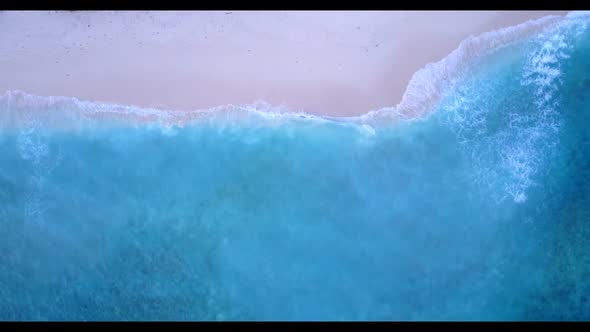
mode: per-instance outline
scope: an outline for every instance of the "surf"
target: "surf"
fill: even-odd
[[[588,231],[588,145],[590,46],[587,14],[575,13],[563,18],[549,17],[465,40],[453,54],[415,73],[400,104],[352,118],[320,117],[263,103],[252,105],[226,105],[206,110],[179,111],[82,101],[71,97],[43,97],[12,90],[0,98],[0,251],[0,318],[8,320],[584,320],[588,318]]]

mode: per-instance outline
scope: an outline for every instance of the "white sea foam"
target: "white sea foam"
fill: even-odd
[[[528,21],[518,25],[484,33],[478,36],[472,36],[462,41],[457,49],[444,58],[437,62],[428,64],[413,75],[399,104],[395,107],[396,115],[403,114],[407,117],[416,117],[432,111],[435,106],[443,95],[454,86],[456,80],[465,69],[477,59],[501,48],[526,39],[542,31],[563,21],[563,17],[557,16],[547,16],[542,18]],[[368,122],[379,115],[381,119],[391,112],[391,107],[361,116]]]
[[[509,197],[516,203],[522,203],[528,199],[527,192],[530,187],[536,185],[536,178],[543,170],[544,160],[554,152],[558,142],[557,134],[561,125],[558,109],[562,71],[560,64],[568,58],[576,38],[586,27],[588,15],[583,19],[565,19],[559,24],[552,24],[530,38],[532,52],[527,56],[520,81],[523,88],[530,88],[534,96],[534,109],[530,112],[520,109],[509,108],[504,111],[488,107],[486,100],[489,96],[485,84],[462,85],[452,90],[451,94],[452,98],[448,98],[445,104],[446,115],[456,135],[463,144],[463,148],[470,157],[476,169],[474,173],[474,182],[494,192],[499,185],[504,191],[493,195],[496,201],[500,202]],[[498,113],[493,116],[503,117],[509,122],[507,126],[490,132],[488,127],[492,111]],[[489,167],[490,158],[498,159],[500,167]]]
[[[590,11],[584,10],[579,10],[575,11],[572,11],[567,14],[566,17],[571,18],[590,18]]]
[[[511,113],[510,129],[518,133],[518,138],[507,144],[502,144],[502,165],[510,174],[513,180],[506,184],[506,190],[517,203],[527,200],[526,191],[530,186],[535,184],[534,176],[539,173],[543,164],[543,160],[557,145],[558,138],[556,134],[559,130],[561,123],[557,107],[559,106],[558,93],[562,82],[560,78],[562,73],[560,63],[565,59],[569,58],[569,53],[572,49],[573,40],[566,36],[579,36],[579,31],[586,28],[587,20],[570,19],[554,29],[550,29],[540,34],[534,41],[540,45],[528,58],[521,83],[524,86],[534,87],[536,112],[525,118],[515,113]],[[590,18],[586,15],[568,15],[569,18]],[[572,34],[572,28],[576,33]]]
[[[10,90],[0,97],[0,104],[5,109],[0,109],[0,127],[7,128],[13,127],[24,128],[30,128],[31,118],[48,126],[54,124],[57,128],[70,126],[74,127],[86,121],[100,119],[112,119],[137,124],[144,123],[148,124],[153,123],[165,126],[181,126],[200,121],[223,120],[225,124],[239,123],[243,120],[254,117],[267,120],[267,123],[281,123],[287,120],[312,121],[329,122],[328,118],[305,113],[300,111],[294,112],[282,105],[277,107],[264,102],[260,102],[249,105],[236,105],[230,104],[218,106],[212,108],[187,111],[179,111],[167,109],[145,108],[120,104],[82,101],[74,97],[54,96],[43,97],[29,94],[19,90]],[[74,122],[58,122],[64,115]]]

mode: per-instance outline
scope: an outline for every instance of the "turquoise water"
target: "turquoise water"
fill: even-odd
[[[0,99],[0,320],[590,320],[590,90],[590,20],[580,15],[480,58],[457,77],[431,113],[414,119],[375,127],[355,121],[230,111],[182,126],[164,126],[158,122],[138,124],[113,117],[98,119],[79,114],[107,114],[109,106],[78,102],[72,99],[38,97],[11,91]]]

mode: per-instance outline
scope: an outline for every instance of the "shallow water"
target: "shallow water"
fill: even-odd
[[[243,111],[224,112],[183,126],[168,126],[83,117],[80,103],[11,92],[0,98],[0,171],[0,320],[590,320],[590,149],[590,34],[587,17],[579,16],[480,58],[457,77],[432,112],[419,118],[381,126],[297,116],[266,115]],[[95,106],[95,112],[107,112],[110,105]]]

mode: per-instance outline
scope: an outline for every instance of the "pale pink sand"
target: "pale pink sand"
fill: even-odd
[[[272,12],[266,11],[194,12],[21,12],[0,11],[0,94],[7,90],[20,90],[37,95],[71,96],[86,100],[181,110],[201,109],[227,104],[245,104],[261,100],[314,114],[341,116],[360,115],[372,110],[398,104],[413,73],[428,63],[440,60],[456,48],[467,37],[549,15],[565,15],[567,12],[541,11],[508,11],[502,12],[480,11],[398,11]]]

